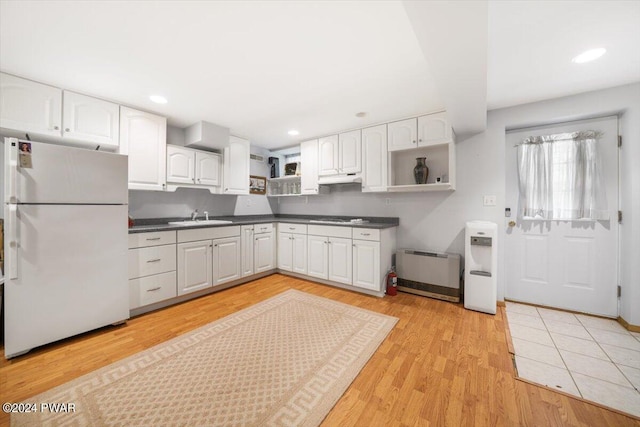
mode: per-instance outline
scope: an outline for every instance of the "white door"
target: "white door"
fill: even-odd
[[[362,188],[362,192],[387,191],[388,164],[387,160],[388,156],[387,147],[387,125],[380,125],[368,128],[362,130],[362,179],[363,177]]]
[[[273,231],[268,233],[264,233],[256,234],[254,238],[254,271],[257,273],[270,270],[275,268]]]
[[[409,149],[417,147],[417,119],[414,118],[395,122],[388,123],[388,151],[392,151]]]
[[[613,317],[617,316],[618,254],[618,176],[617,117],[602,118],[511,132],[507,136],[506,181],[506,207],[511,209],[514,217],[505,219],[515,221],[516,225],[511,227],[506,224],[505,247],[505,298],[512,300]],[[518,198],[515,145],[528,136],[547,135],[580,130],[595,130],[603,133],[597,144],[604,176],[609,214],[609,220],[592,222],[523,220],[516,217]]]
[[[339,168],[338,135],[334,135],[318,139],[318,157],[319,161],[318,165],[318,176],[325,176],[338,174]]]
[[[229,146],[224,148],[224,194],[249,194],[250,156],[250,141],[233,136],[229,136]]]
[[[217,239],[213,240],[213,265],[214,286],[234,280],[241,277],[241,248],[240,237],[228,237],[230,238]]]
[[[331,237],[329,240],[328,268],[329,276],[329,280],[346,284],[352,284],[352,240],[347,238],[339,238]]]
[[[318,140],[312,140],[303,142],[302,142],[300,147],[301,151],[301,194],[317,194],[319,190],[318,177]]]
[[[277,249],[278,268],[282,270],[289,271],[293,271],[292,259],[293,261],[293,238],[291,233],[278,233]]]
[[[362,169],[361,129],[349,132],[343,133],[339,135],[339,169],[340,173],[360,173]]]
[[[63,137],[70,140],[80,142],[84,145],[88,143],[99,145],[103,148],[117,149],[119,142],[119,105],[99,99],[68,91],[64,91],[63,96]]]
[[[442,144],[446,143],[452,140],[452,130],[445,112],[418,117],[418,146],[426,146]]]
[[[194,175],[195,177],[194,153],[193,151],[172,145],[167,145],[167,182],[193,184],[195,183]]]
[[[195,159],[196,163],[195,170],[195,179],[197,184],[212,186],[220,186],[220,167],[221,163],[219,155],[215,154],[200,152],[195,152]]]
[[[60,137],[62,130],[62,90],[57,88],[0,72],[0,127],[25,132]]]
[[[177,244],[177,294],[181,295],[207,288],[212,286],[212,244],[210,240],[184,243]]]
[[[353,285],[359,287],[377,291],[381,291],[380,274],[380,242],[359,240],[353,240]]]
[[[306,275],[307,273],[307,235],[296,234],[292,234],[292,261],[291,263],[293,272]]]
[[[242,262],[242,277],[249,276],[254,274],[254,260],[253,255],[254,251],[253,236],[254,231],[253,229],[253,225],[246,225],[241,227],[241,240]]]
[[[125,107],[120,108],[120,140],[119,153],[128,155],[129,169],[128,177],[129,181],[129,189],[140,190],[152,190],[161,191],[165,189],[166,185],[166,118],[159,116]]]
[[[307,235],[308,249],[308,260],[307,267],[309,276],[316,277],[324,279],[328,279],[328,238],[323,236]]]

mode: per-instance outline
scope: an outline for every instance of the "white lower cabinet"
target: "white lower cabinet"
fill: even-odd
[[[254,227],[254,273],[259,273],[276,268],[276,254],[275,250],[276,246],[275,238],[275,234],[273,230],[273,224],[256,224]]]
[[[241,273],[242,277],[250,276],[254,274],[254,246],[253,241],[254,225],[242,225],[241,228]]]
[[[214,286],[218,285],[238,279],[242,276],[241,265],[241,238],[238,236],[213,240],[213,262],[214,266],[213,270],[214,282]]]
[[[307,230],[306,225],[300,224],[295,224],[279,223],[278,226],[277,256],[279,269],[307,275]]]
[[[309,276],[325,279],[328,279],[328,237],[325,236],[307,235],[308,249],[307,253],[308,255],[308,260],[307,267]]]
[[[210,287],[212,286],[212,241],[210,240],[183,243],[177,244],[177,269],[178,273],[177,282],[177,294],[182,295]]]
[[[357,240],[353,240],[353,257],[353,286],[376,291],[380,290],[381,285],[380,274],[380,242],[376,241]]]
[[[344,238],[328,237],[328,280],[351,285],[352,283],[352,240],[349,238]]]

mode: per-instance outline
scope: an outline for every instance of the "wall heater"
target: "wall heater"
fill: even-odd
[[[460,254],[443,253],[405,249],[396,251],[396,268],[398,276],[398,290],[406,292],[453,302],[459,302],[461,297],[460,280]]]

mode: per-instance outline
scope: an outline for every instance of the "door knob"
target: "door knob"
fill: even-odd
[[[512,220],[510,222],[509,220],[508,226],[510,227],[514,227],[516,224],[516,222]]]

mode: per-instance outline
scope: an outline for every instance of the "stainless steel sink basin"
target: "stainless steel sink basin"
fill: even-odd
[[[183,221],[168,222],[169,225],[182,226],[187,226],[185,227],[194,226],[212,225],[231,224],[233,221],[224,220],[187,220]]]

